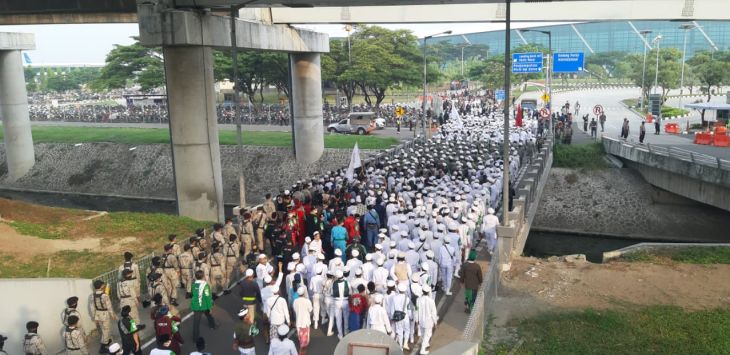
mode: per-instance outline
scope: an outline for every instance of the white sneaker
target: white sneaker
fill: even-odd
[[[406,350],[410,350],[410,349],[407,343],[403,345],[403,349]]]
[[[318,322],[315,322],[314,325],[314,329],[318,329]]]
[[[452,295],[452,292],[451,291],[447,291],[445,294],[445,295],[450,296]]]
[[[332,336],[335,334],[333,332],[329,332],[328,331],[327,336]]]
[[[429,351],[427,350],[423,350],[419,353],[422,355],[426,355],[429,354]]]

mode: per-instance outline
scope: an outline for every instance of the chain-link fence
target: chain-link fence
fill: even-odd
[[[110,289],[110,298],[115,305],[119,300],[117,290],[118,283],[121,275],[119,269],[113,269],[92,279],[95,280],[101,280],[105,282]],[[156,254],[153,252],[135,260],[139,268],[139,273],[140,291],[141,295],[147,295],[147,282],[146,273],[150,266],[152,259]]]

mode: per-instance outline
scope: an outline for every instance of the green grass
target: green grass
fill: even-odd
[[[719,309],[690,312],[671,306],[653,306],[620,311],[614,310],[598,310],[588,309],[583,311],[543,315],[538,317],[521,321],[517,326],[518,335],[525,341],[516,349],[515,343],[502,343],[494,345],[494,352],[498,354],[665,354],[730,354],[730,309]]]
[[[631,262],[651,262],[658,263],[670,261],[671,262],[693,264],[730,264],[730,248],[726,247],[687,247],[689,248],[658,250],[650,252],[646,251],[641,251],[624,256],[622,259]]]
[[[687,110],[663,105],[661,108],[662,117],[671,117],[682,116],[690,112]],[[621,102],[630,107],[634,107],[637,111],[645,115],[648,110],[639,110],[637,106],[638,106],[638,99],[625,99]],[[648,106],[648,102],[644,104]]]
[[[169,129],[139,128],[107,128],[85,127],[37,126],[32,128],[34,143],[90,143],[103,142],[136,145],[149,144],[169,144]],[[324,138],[326,148],[352,148],[357,141],[361,149],[385,149],[397,144],[399,139],[391,137],[344,135],[327,134]],[[259,146],[269,146],[290,147],[292,143],[291,132],[252,131],[243,133],[244,145]],[[219,142],[224,145],[236,145],[236,131],[221,131],[219,133]],[[4,138],[1,130],[0,138]]]
[[[595,144],[567,145],[557,144],[554,148],[554,159],[553,166],[564,168],[577,168],[596,169],[608,167],[608,165],[604,159],[605,153],[601,143],[593,143]]]
[[[65,250],[49,255],[36,255],[29,260],[25,259],[18,259],[9,254],[0,254],[0,278],[39,278],[48,276],[51,277],[69,277],[92,278],[98,276],[103,273],[114,269],[123,261],[121,257],[116,255],[111,256],[107,253],[94,252],[89,250],[76,251],[70,250]],[[48,262],[49,258],[51,262],[50,269],[48,271]]]
[[[16,221],[10,223],[11,227],[21,234],[25,235],[34,236],[44,239],[60,239],[64,236],[63,231],[58,229],[57,226],[53,225],[40,224],[28,222]]]

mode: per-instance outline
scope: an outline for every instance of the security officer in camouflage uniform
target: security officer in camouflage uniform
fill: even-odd
[[[190,299],[192,295],[191,292],[191,288],[193,281],[193,271],[194,259],[193,255],[191,251],[191,245],[187,242],[183,247],[183,251],[178,258],[178,262],[180,269],[180,274],[182,282],[185,288],[186,295],[186,299]]]
[[[119,307],[129,306],[130,310],[130,316],[134,319],[136,323],[141,325],[141,320],[139,316],[139,296],[135,292],[131,278],[133,273],[129,270],[125,270],[123,273],[123,279],[119,281],[117,288],[117,293],[119,300]]]
[[[202,270],[204,274],[204,279],[206,282],[210,282],[210,266],[208,263],[208,259],[207,255],[209,255],[204,251],[202,251],[197,254],[197,258],[194,263],[193,274],[199,270]]]
[[[71,316],[75,316],[80,319],[82,314],[77,310],[78,302],[78,297],[72,296],[66,300],[67,307],[64,310],[62,314],[62,322],[64,326],[69,326],[68,319]],[[79,323],[78,327],[83,334],[83,329]]]
[[[63,334],[63,338],[66,350],[66,355],[90,355],[90,352],[88,351],[86,338],[81,330],[78,326],[79,320],[77,316],[73,315],[68,317],[68,326],[65,327]]]
[[[23,352],[27,355],[47,355],[48,353],[45,345],[38,332],[39,323],[34,321],[29,321],[26,325],[27,332],[24,337],[23,348]]]
[[[93,284],[95,290],[93,294],[92,311],[92,318],[95,321],[100,332],[100,353],[108,352],[108,347],[112,342],[111,330],[112,320],[116,319],[110,299],[106,292],[106,283],[101,280],[95,280]]]
[[[231,282],[237,280],[236,276],[236,266],[238,265],[240,253],[240,247],[237,238],[236,234],[229,234],[227,242],[223,248],[223,253],[226,257],[225,268],[225,287],[231,286]]]
[[[254,228],[253,224],[251,220],[251,215],[248,211],[243,214],[243,221],[241,227],[241,241],[244,255],[247,255],[253,252],[253,247],[256,243],[254,241]]]
[[[210,271],[209,271],[211,291],[214,295],[214,299],[217,294],[225,289],[225,282],[226,258],[221,251],[221,245],[215,240],[212,245],[212,252],[209,259],[210,265]]]
[[[173,253],[174,245],[170,243],[164,246],[165,253],[162,257],[162,262],[161,262],[163,274],[167,285],[169,293],[168,297],[169,297],[171,304],[177,306],[177,288],[180,284],[179,275],[178,257]]]
[[[138,264],[132,261],[133,255],[132,253],[128,251],[124,253],[124,262],[119,268],[119,279],[122,279],[122,274],[124,270],[133,270],[133,275],[132,279],[135,287],[135,291],[139,296],[141,289],[139,268]]]

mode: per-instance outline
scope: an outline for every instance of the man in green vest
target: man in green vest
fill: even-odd
[[[191,309],[194,313],[193,328],[193,341],[197,340],[200,335],[199,325],[202,314],[206,316],[210,328],[215,330],[216,326],[215,320],[210,313],[210,311],[213,305],[213,301],[210,286],[205,280],[205,274],[201,269],[195,272],[196,280],[192,287]]]

